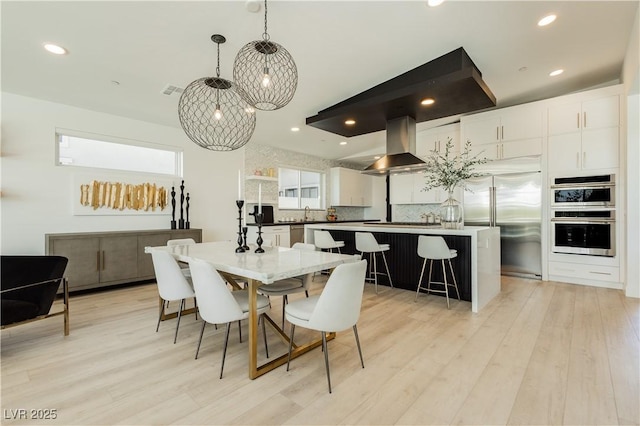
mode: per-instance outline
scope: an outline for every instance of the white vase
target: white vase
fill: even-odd
[[[462,204],[453,197],[453,190],[448,192],[448,197],[440,206],[441,226],[446,229],[462,229],[464,221],[463,210]]]

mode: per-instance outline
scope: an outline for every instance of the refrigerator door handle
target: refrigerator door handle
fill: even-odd
[[[493,186],[489,189],[489,226],[493,227],[496,226],[496,188],[497,187]]]

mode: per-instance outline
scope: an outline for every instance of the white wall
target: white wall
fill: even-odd
[[[203,229],[203,240],[235,239],[237,210],[234,201],[237,195],[237,174],[244,161],[244,149],[231,152],[213,152],[199,147],[190,141],[181,129],[153,124],[2,92],[2,140],[1,174],[2,180],[0,253],[5,254],[44,254],[44,234],[50,233],[158,229],[169,229],[170,207],[167,215],[107,215],[75,216],[72,212],[74,176],[78,173],[85,174],[93,170],[55,166],[55,128],[62,128],[178,147],[184,150],[184,169],[185,191],[191,193],[190,227]],[[127,173],[115,173],[114,178],[121,177],[126,181]],[[104,171],[94,170],[96,174],[103,175]]]
[[[623,66],[622,79],[627,97],[627,108],[626,163],[627,177],[627,262],[625,294],[630,297],[640,297],[640,185],[637,184],[640,180],[640,8],[638,8],[633,29],[632,29]]]

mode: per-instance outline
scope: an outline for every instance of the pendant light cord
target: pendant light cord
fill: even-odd
[[[265,0],[264,5],[264,9],[265,13],[264,18],[264,27],[263,40],[268,41],[270,37],[267,31],[267,0]]]
[[[220,43],[216,43],[217,45],[217,59],[216,74],[219,79],[220,75]]]
[[[221,43],[217,42],[217,59],[216,74],[218,79],[218,83],[219,83],[220,73],[220,44]],[[220,91],[219,87],[216,87],[216,108],[219,108],[219,99]]]

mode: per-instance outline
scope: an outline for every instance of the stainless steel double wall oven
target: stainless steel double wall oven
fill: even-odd
[[[552,205],[551,231],[552,252],[559,253],[604,256],[614,257],[616,253],[615,179],[615,174],[556,178],[551,188],[553,196]]]

